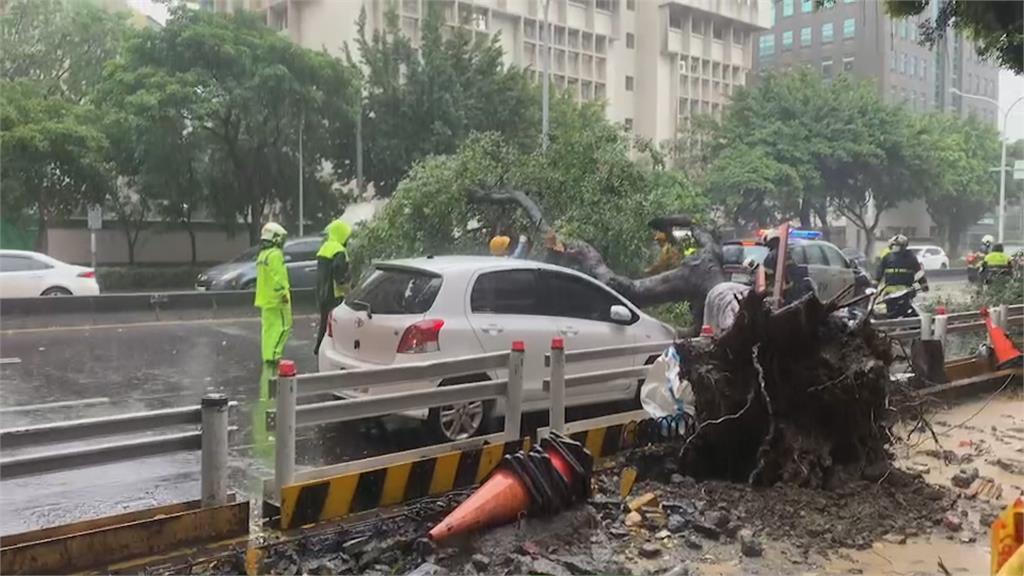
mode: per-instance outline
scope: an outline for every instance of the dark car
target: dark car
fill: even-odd
[[[260,247],[255,246],[248,249],[230,261],[210,268],[199,274],[194,284],[197,290],[223,291],[228,290],[254,290],[256,281],[256,260]],[[315,286],[316,278],[316,253],[323,240],[318,236],[298,238],[286,241],[284,248],[285,259],[292,288],[311,288]]]

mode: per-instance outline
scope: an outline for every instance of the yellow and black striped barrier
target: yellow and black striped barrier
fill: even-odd
[[[650,418],[597,426],[592,428],[570,432],[569,437],[585,446],[591,453],[595,460],[601,459],[632,448],[663,442],[676,435],[674,431],[670,434],[665,433],[675,430],[677,422],[673,418],[663,419],[656,419]]]
[[[452,452],[375,469],[289,485],[281,488],[281,528],[285,530],[321,521],[341,518],[348,515],[411,501],[427,496],[438,496],[453,490],[470,487],[480,483],[498,464],[504,455],[530,449],[531,442],[529,438],[516,441],[492,444],[468,450]]]

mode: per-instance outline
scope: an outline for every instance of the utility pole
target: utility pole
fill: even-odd
[[[546,151],[549,143],[549,106],[550,62],[550,27],[548,15],[549,11],[550,0],[544,0],[543,48],[543,68],[542,91],[542,150]]]
[[[298,233],[300,237],[304,235],[304,174],[303,151],[303,132],[305,115],[303,114],[300,121],[299,132],[299,146],[298,150],[299,176],[298,188],[299,192],[299,211]]]
[[[360,96],[359,108],[357,112],[356,123],[356,167],[357,189],[361,200],[365,190],[364,178],[363,171],[363,152],[362,123],[363,109],[362,96]]]

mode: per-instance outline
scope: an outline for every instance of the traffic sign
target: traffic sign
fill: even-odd
[[[97,230],[102,228],[102,205],[94,204],[88,207],[88,228],[91,230]]]

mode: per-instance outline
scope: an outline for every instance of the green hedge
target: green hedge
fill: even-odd
[[[167,266],[163,267],[151,266],[127,266],[123,267],[97,267],[97,280],[103,292],[121,292],[184,289],[192,289],[196,276],[207,266]]]

